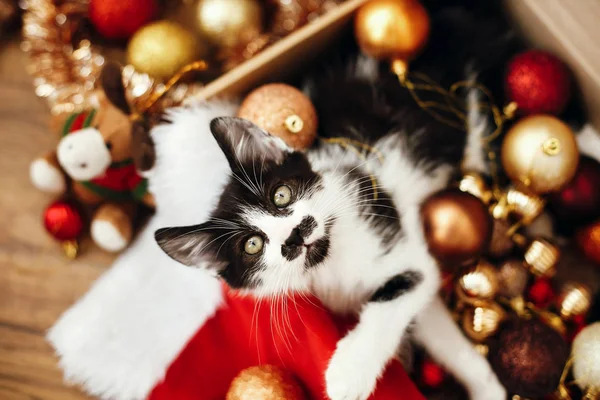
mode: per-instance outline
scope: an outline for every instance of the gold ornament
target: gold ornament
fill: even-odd
[[[559,190],[573,178],[578,166],[579,153],[573,132],[566,124],[555,117],[547,115],[535,115],[521,119],[507,132],[502,145],[502,164],[508,176],[515,182],[519,182],[523,184],[535,193],[542,194]]]
[[[355,35],[359,45],[363,52],[377,59],[392,61],[392,67],[397,74],[404,75],[407,67],[407,63],[415,57],[426,44],[430,30],[430,21],[427,12],[418,0],[371,0],[361,7],[356,14],[355,23]]]
[[[584,328],[575,338],[572,345],[573,375],[578,386],[585,392],[590,395],[589,399],[593,399],[592,395],[596,395],[600,394],[600,322],[596,322]]]
[[[488,204],[492,197],[492,193],[489,187],[482,176],[476,172],[467,172],[462,178],[459,183],[459,188],[461,191],[469,193],[474,196],[480,199],[483,203]]]
[[[508,191],[506,196],[508,205],[513,213],[517,214],[523,224],[529,224],[539,216],[544,211],[545,202],[542,198],[530,192],[525,188],[511,187]]]
[[[303,390],[291,374],[278,367],[271,365],[263,365],[248,368],[239,373],[232,382],[225,398],[227,400],[306,400]]]
[[[197,6],[197,12],[196,16],[198,29],[208,40],[219,47],[230,48],[245,44],[258,37],[263,29],[263,10],[259,1],[255,0],[200,0]]]
[[[291,147],[298,150],[309,148],[316,137],[317,127],[317,116],[316,111],[309,98],[297,89],[285,84],[275,83],[261,86],[250,93],[242,103],[238,112],[238,116],[251,121],[268,132],[283,139]]]
[[[481,260],[477,266],[466,271],[458,280],[456,289],[458,297],[462,301],[472,305],[479,306],[485,305],[490,300],[494,298],[498,292],[499,286],[499,281],[496,269],[488,262]]]
[[[182,67],[198,59],[206,54],[207,49],[198,41],[194,35],[176,23],[169,21],[158,21],[143,27],[134,34],[127,47],[127,61],[135,67],[137,71],[145,73],[156,79],[165,80],[171,77]]]
[[[500,285],[500,294],[506,297],[511,298],[521,296],[525,291],[528,281],[528,273],[525,265],[523,261],[513,259],[503,262],[499,269],[498,274]]]
[[[492,303],[468,309],[463,315],[462,322],[462,326],[467,336],[477,342],[481,342],[496,333],[501,323],[505,316],[505,312],[499,305]]]
[[[514,243],[512,239],[511,230],[511,226],[509,222],[505,220],[501,219],[495,219],[493,223],[493,229],[492,236],[488,250],[489,254],[494,257],[501,257],[511,252],[514,247]]]
[[[570,282],[565,284],[562,288],[558,298],[558,310],[562,318],[566,319],[570,319],[576,316],[585,315],[590,308],[592,301],[592,297],[590,289],[585,285],[578,283]]]
[[[560,251],[558,247],[544,239],[536,238],[530,243],[525,252],[524,257],[530,272],[537,276],[546,277],[552,277],[555,273],[555,269],[560,257]]]

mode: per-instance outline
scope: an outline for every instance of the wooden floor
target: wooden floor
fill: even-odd
[[[31,79],[26,72],[26,58],[19,49],[16,40],[0,46],[0,400],[45,399],[57,399],[64,400],[87,399],[79,390],[64,385],[51,348],[44,339],[45,332],[62,312],[86,291],[90,285],[110,264],[112,257],[84,243],[83,253],[76,261],[68,262],[61,254],[60,248],[45,232],[41,224],[42,210],[53,198],[37,191],[28,181],[28,165],[35,156],[52,148],[56,143],[56,136],[47,129],[48,111],[45,102],[34,95]]]

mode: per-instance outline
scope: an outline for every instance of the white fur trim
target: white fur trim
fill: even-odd
[[[86,181],[97,177],[104,173],[111,163],[111,155],[107,148],[101,133],[96,128],[86,128],[68,134],[62,138],[57,147],[57,156],[60,164],[68,175],[75,180],[80,181]]]
[[[591,125],[587,123],[582,129],[576,136],[579,149],[581,153],[591,157],[600,162],[600,133]]]
[[[107,221],[101,220],[94,220],[91,225],[91,236],[95,243],[104,250],[110,252],[119,252],[124,250],[128,243],[127,239],[124,237],[114,225]]]
[[[163,253],[154,240],[154,232],[157,228],[204,220],[213,208],[220,188],[226,180],[228,165],[209,131],[208,123],[214,117],[234,114],[235,106],[228,103],[215,103],[208,105],[197,105],[191,108],[170,110],[167,114],[172,123],[157,127],[152,133],[157,147],[157,162],[150,176],[150,185],[158,206],[156,214],[140,234],[138,239],[118,258],[114,264],[75,305],[65,312],[50,331],[48,337],[60,358],[60,365],[69,381],[80,384],[88,393],[106,399],[132,400],[143,399],[164,376],[167,368],[206,320],[211,317],[222,300],[220,283],[203,270],[191,269],[178,264]]]
[[[33,161],[30,166],[30,180],[36,188],[44,192],[55,194],[62,194],[66,189],[66,185],[65,178],[61,171],[56,167],[43,158],[40,158]]]

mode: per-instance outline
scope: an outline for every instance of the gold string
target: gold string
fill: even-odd
[[[199,60],[191,63],[184,66],[160,88],[153,93],[141,104],[136,111],[131,114],[130,119],[134,121],[143,118],[144,113],[146,112],[154,105],[175,85],[188,73],[194,71],[203,71],[207,70],[208,66],[207,62],[203,60]]]

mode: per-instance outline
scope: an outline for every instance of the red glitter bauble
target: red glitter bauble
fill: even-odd
[[[442,367],[431,360],[426,358],[423,362],[421,366],[421,376],[422,382],[426,387],[434,389],[440,387],[442,383],[446,380],[447,375],[445,371]]]
[[[515,102],[518,106],[518,110],[521,114],[526,115],[542,113],[558,115],[562,112],[570,99],[571,87],[570,73],[565,64],[556,57],[546,52],[538,50],[531,50],[519,54],[510,61],[507,69],[506,82],[506,90],[509,100]]]
[[[81,233],[84,225],[82,216],[77,208],[71,203],[63,201],[57,201],[48,206],[44,213],[44,225],[47,231],[57,240],[64,241],[76,239]]]
[[[540,308],[544,308],[553,303],[556,297],[556,293],[554,289],[550,280],[543,278],[539,278],[532,284],[527,293],[527,297],[535,306]]]
[[[549,195],[549,208],[561,223],[574,227],[580,226],[600,217],[600,163],[589,157],[581,156],[576,174],[572,181],[560,191]]]
[[[142,26],[153,19],[156,15],[158,10],[158,5],[156,0],[91,0],[89,7],[89,16],[95,28],[100,34],[109,39],[127,39]]]
[[[576,233],[575,239],[578,246],[587,258],[599,265],[600,265],[600,220],[599,220],[583,228],[580,228]]]

